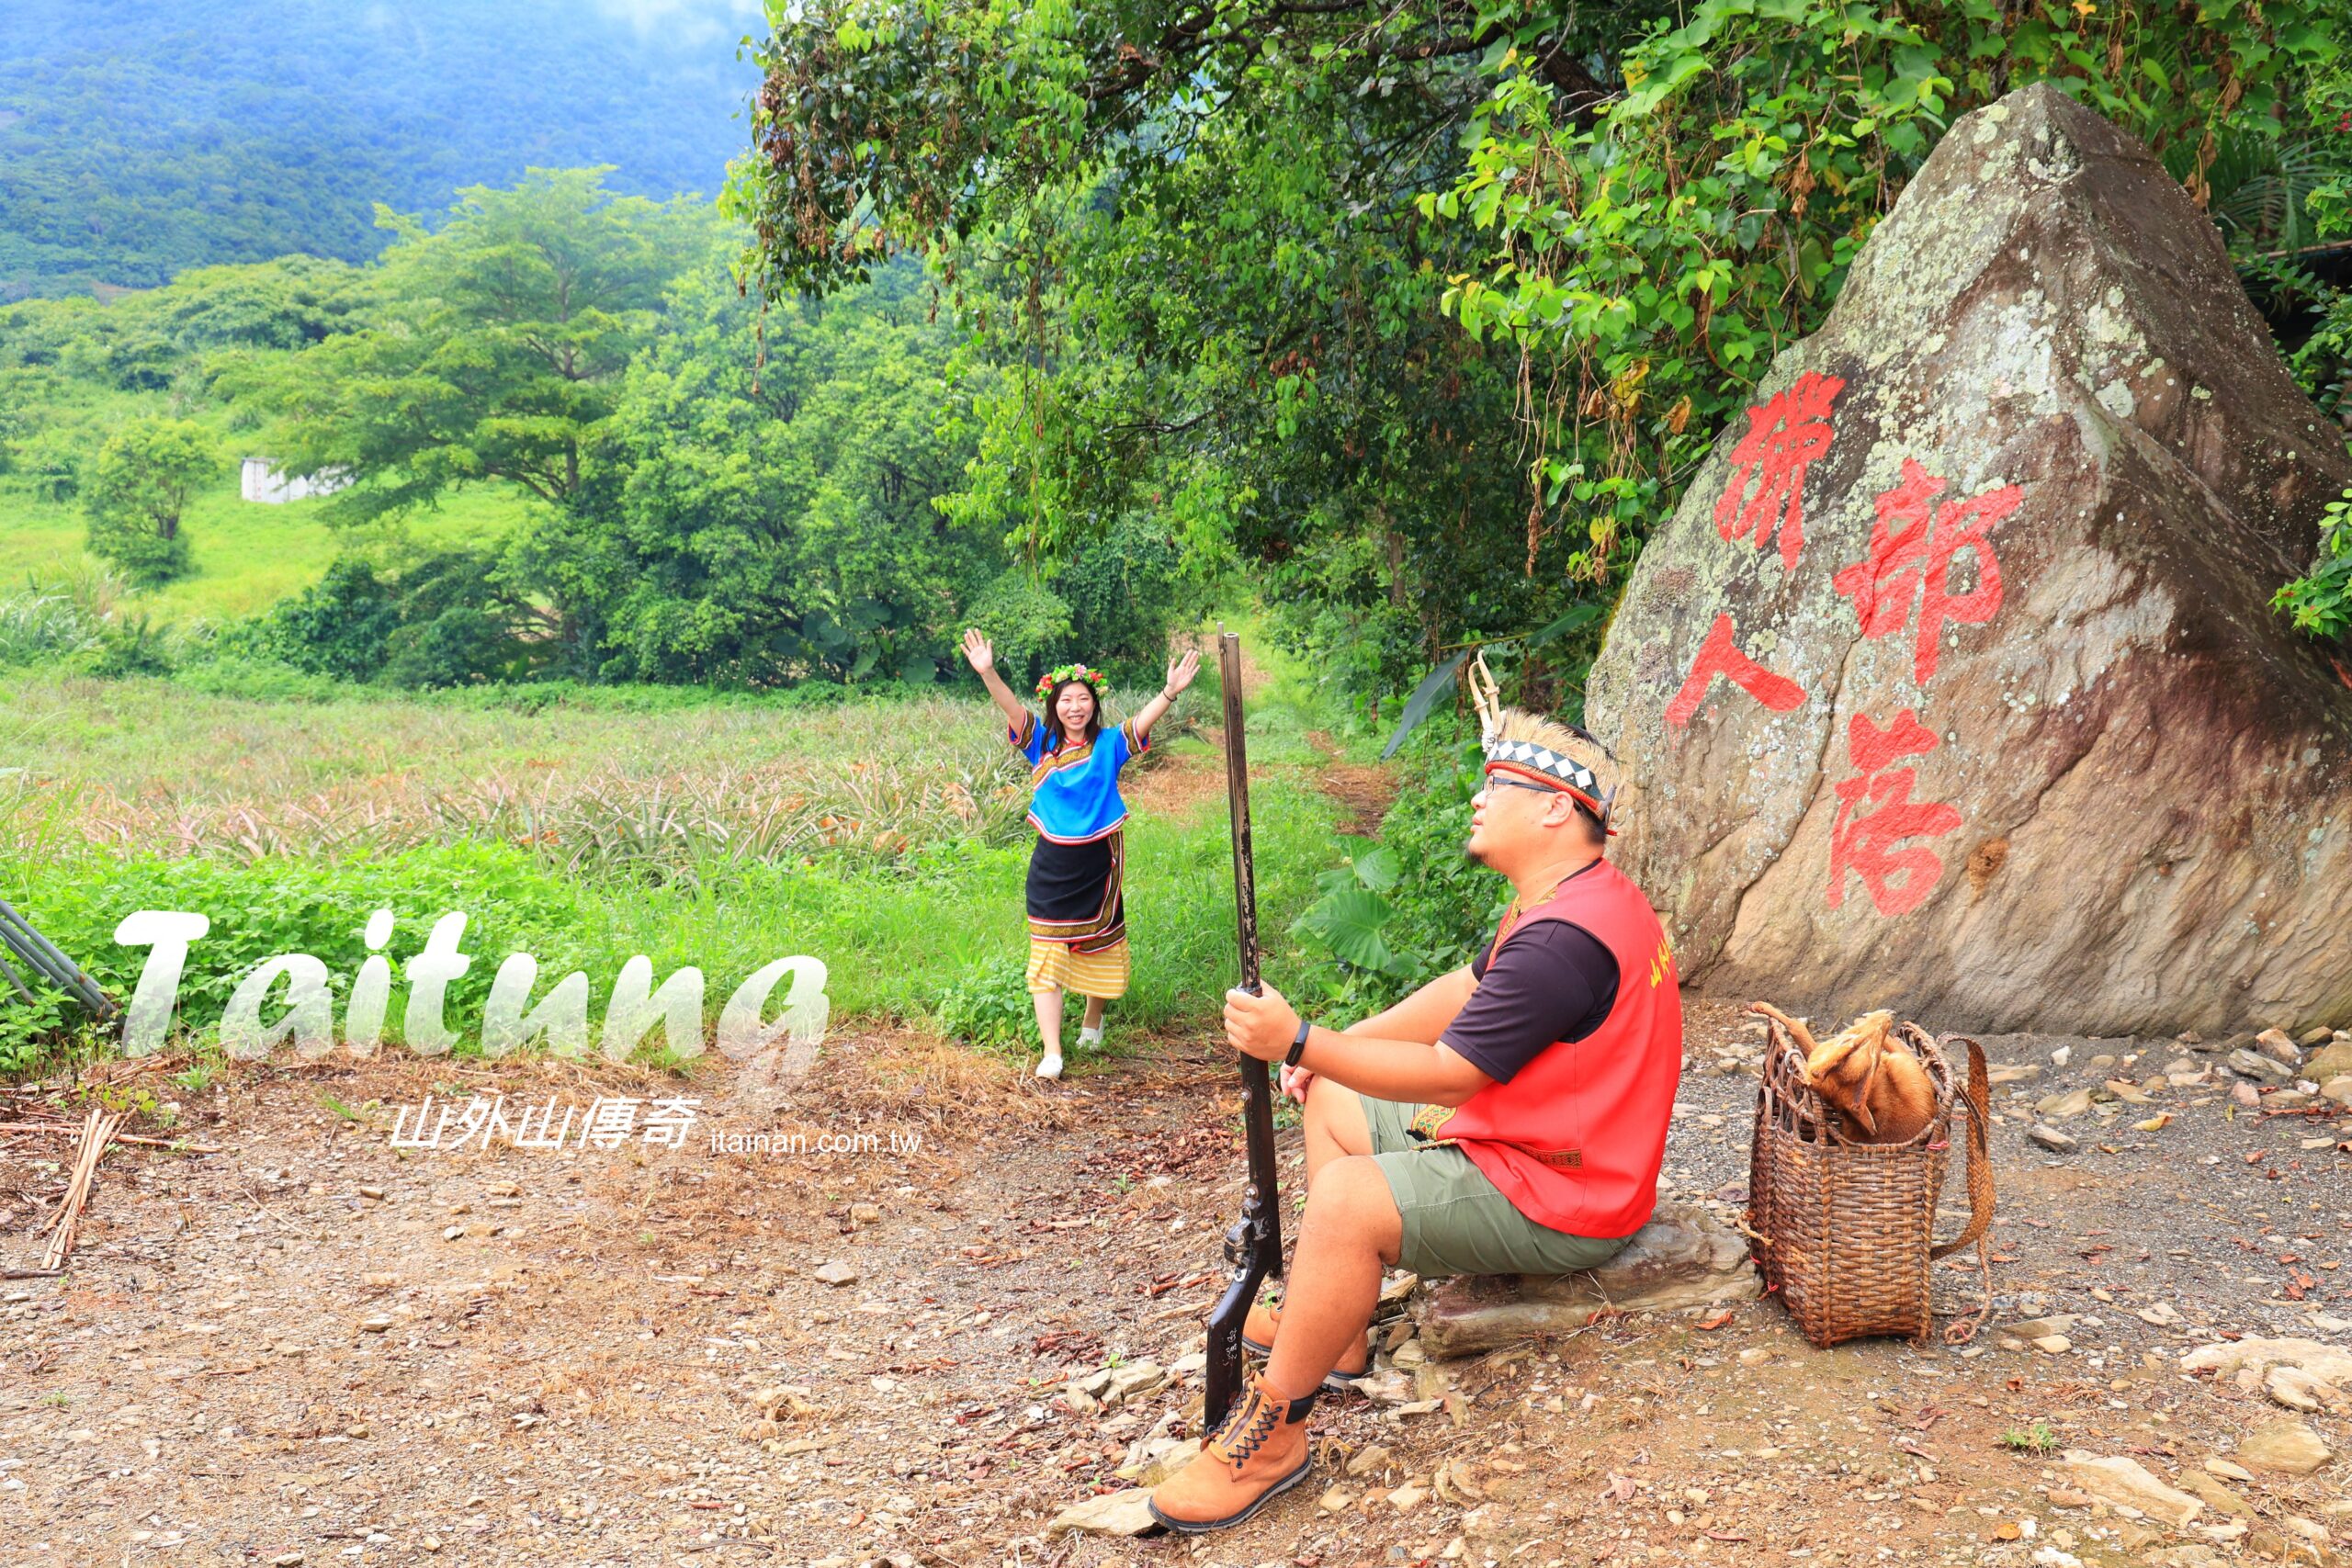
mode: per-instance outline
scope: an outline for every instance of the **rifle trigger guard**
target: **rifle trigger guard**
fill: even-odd
[[[1261,1196],[1254,1182],[1245,1188],[1240,1213],[1225,1236],[1225,1255],[1227,1262],[1238,1267],[1243,1265],[1252,1257],[1266,1235],[1266,1224],[1261,1212]]]

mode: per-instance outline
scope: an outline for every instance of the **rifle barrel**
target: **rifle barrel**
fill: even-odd
[[[1244,1055],[1238,1059],[1244,1088],[1249,1179],[1239,1217],[1226,1237],[1226,1254],[1232,1269],[1228,1284],[1209,1318],[1204,1413],[1211,1429],[1220,1423],[1241,1388],[1240,1332],[1249,1309],[1263,1280],[1283,1270],[1272,1095],[1266,1065]],[[1261,985],[1239,646],[1238,636],[1220,631],[1219,654],[1236,890],[1237,929],[1241,989],[1256,994]]]
[[[1236,897],[1237,925],[1241,989],[1256,993],[1261,982],[1254,890],[1254,863],[1250,813],[1239,638],[1232,633],[1219,634],[1219,657]]]

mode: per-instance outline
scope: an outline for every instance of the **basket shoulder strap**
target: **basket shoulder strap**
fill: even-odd
[[[1969,1083],[1959,1100],[1966,1120],[1966,1182],[1971,1206],[1971,1217],[1960,1236],[1931,1247],[1930,1259],[1939,1259],[1980,1240],[1989,1224],[1996,1201],[1989,1151],[1989,1071],[1981,1043],[1972,1038],[1952,1036],[1945,1043],[1965,1044],[1969,1060]]]

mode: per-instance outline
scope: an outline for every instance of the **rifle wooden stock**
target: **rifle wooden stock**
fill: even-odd
[[[1282,1271],[1282,1248],[1271,1087],[1266,1065],[1246,1056],[1238,1057],[1244,1089],[1249,1179],[1238,1219],[1225,1236],[1225,1254],[1230,1269],[1229,1281],[1208,1321],[1204,1414],[1211,1429],[1220,1423],[1241,1390],[1241,1329],[1262,1280]],[[1260,979],[1239,647],[1237,635],[1219,631],[1219,658],[1234,865],[1241,988],[1256,994]]]

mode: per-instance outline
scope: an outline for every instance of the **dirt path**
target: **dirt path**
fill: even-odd
[[[1363,836],[1374,836],[1398,793],[1400,784],[1393,771],[1380,765],[1346,762],[1340,759],[1340,748],[1325,731],[1309,731],[1306,739],[1327,757],[1327,761],[1316,770],[1317,783],[1348,812],[1341,831]]]
[[[2259,1516],[2230,1540],[2079,1505],[2056,1461],[2003,1448],[2004,1432],[2138,1460],[2167,1481],[2282,1413],[2256,1391],[2181,1375],[2172,1358],[2218,1333],[2342,1335],[2347,1228],[2334,1126],[2240,1112],[2205,1084],[2167,1089],[2174,1122],[2150,1134],[2082,1117],[2084,1153],[2056,1159],[2026,1144],[2015,1115],[1998,1128],[2002,1316],[2070,1315],[2063,1354],[1989,1335],[1966,1351],[1876,1342],[1812,1352],[1768,1301],[1709,1332],[1689,1317],[1614,1321],[1448,1369],[1464,1419],[1340,1401],[1320,1416],[1321,1473],[1250,1526],[1201,1543],[1043,1538],[1053,1513],[1113,1478],[1131,1440],[1198,1403],[1193,1373],[1114,1411],[1079,1414],[1061,1389],[1108,1363],[1183,1366],[1214,1290],[1240,1158],[1229,1069],[1199,1043],[1159,1041],[1053,1089],[909,1034],[839,1038],[774,1111],[721,1061],[689,1082],[537,1063],[485,1067],[404,1061],[241,1069],[194,1093],[146,1076],[219,1155],[110,1154],[69,1277],[6,1286],[0,1431],[0,1562],[778,1562],[1381,1564],[1446,1557],[1530,1565],[1655,1562],[2207,1562],[2297,1541],[2288,1514],[2335,1528],[2346,1508],[2331,1473],[2229,1483]],[[395,1149],[393,1110],[425,1095],[587,1110],[599,1096],[702,1100],[682,1147],[633,1135],[611,1149]],[[1665,1183],[1668,1196],[1736,1203],[1746,1170],[1747,1038],[1726,1010],[1700,1008]],[[0,1153],[6,1262],[22,1265],[65,1145],[15,1138]],[[2043,1067],[2033,1096],[2112,1071],[2077,1043],[2071,1073],[2049,1068],[2046,1042],[2002,1041],[2001,1058]],[[806,1136],[801,1153],[731,1153],[713,1134]],[[2324,1413],[2311,1424],[2340,1449],[2346,1423]],[[820,1135],[875,1142],[825,1153]]]

